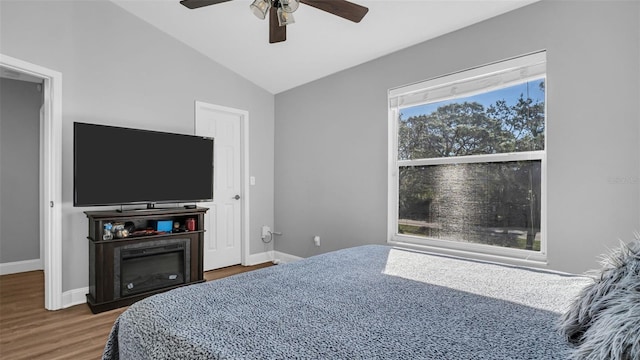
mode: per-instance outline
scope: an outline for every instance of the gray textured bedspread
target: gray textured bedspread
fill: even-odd
[[[103,359],[445,359],[565,359],[568,346],[554,328],[558,318],[589,280],[585,278],[418,253],[385,246],[369,245],[324,254],[293,263],[275,266],[222,279],[181,288],[147,298],[134,304],[116,320],[106,346]]]

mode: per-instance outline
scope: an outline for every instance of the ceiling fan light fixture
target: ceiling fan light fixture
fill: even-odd
[[[298,8],[300,3],[299,4],[299,0],[280,0],[281,6],[284,12],[291,13],[295,12]]]
[[[252,4],[251,3],[250,8],[254,15],[260,19],[264,20],[269,12],[271,5],[269,0],[254,0]]]
[[[290,25],[296,22],[295,21],[295,20],[292,13],[286,11],[281,7],[280,6],[277,10],[277,15],[279,26],[283,26]]]
[[[258,19],[265,20],[269,14],[269,43],[277,43],[286,41],[286,31],[287,25],[295,23],[293,14],[298,8],[301,3],[351,21],[356,23],[360,22],[367,13],[369,9],[346,0],[251,0],[250,9]],[[232,0],[180,0],[180,4],[190,9],[194,9],[227,2]]]

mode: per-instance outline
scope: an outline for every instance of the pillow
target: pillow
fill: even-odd
[[[609,254],[603,257],[602,269],[596,273],[593,283],[585,287],[566,313],[561,318],[559,328],[568,341],[574,345],[571,354],[571,359],[597,360],[603,359],[620,360],[640,360],[640,236],[636,233],[636,239],[627,245],[623,244]]]

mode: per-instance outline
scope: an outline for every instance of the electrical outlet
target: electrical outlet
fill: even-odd
[[[313,241],[314,239],[315,246],[319,247],[320,245],[320,236],[316,236],[318,235],[314,236]]]
[[[268,236],[271,231],[270,227],[266,225],[263,225],[262,228],[261,235],[262,239],[264,239]]]

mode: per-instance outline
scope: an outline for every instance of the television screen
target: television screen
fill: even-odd
[[[74,206],[116,205],[146,203],[171,203],[204,201],[213,199],[213,159],[214,139],[205,137],[152,131],[75,122],[74,127]]]

